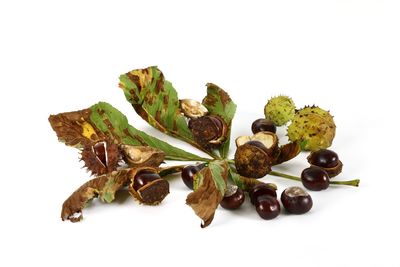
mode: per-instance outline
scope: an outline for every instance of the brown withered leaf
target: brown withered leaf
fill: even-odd
[[[124,170],[115,171],[109,174],[103,175],[90,180],[77,189],[63,204],[62,209],[61,216],[62,220],[69,220],[72,222],[78,222],[83,218],[82,214],[82,210],[88,202],[94,198],[98,197],[104,202],[110,203],[114,200],[116,192],[128,183],[129,179],[129,173],[130,169],[122,169]]]
[[[228,171],[229,166],[226,160],[216,160],[210,162],[207,167],[203,168],[200,172],[196,173],[194,177],[194,191],[187,196],[186,202],[203,221],[201,225],[202,228],[207,227],[213,220],[215,212],[225,193],[227,183]]]
[[[292,142],[279,147],[279,155],[274,159],[273,165],[277,165],[290,160],[297,156],[301,151],[301,149],[300,145],[296,142]]]

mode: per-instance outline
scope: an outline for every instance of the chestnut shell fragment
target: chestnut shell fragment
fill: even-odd
[[[246,143],[246,144],[239,146],[236,151],[234,161],[235,159],[235,165],[237,170],[239,174],[246,177],[257,178],[261,178],[267,174],[271,171],[271,167],[272,159],[267,152],[263,149],[254,145]]]
[[[149,167],[142,167],[144,168],[132,169],[129,174],[131,182],[129,186],[129,191],[131,195],[144,204],[151,205],[156,205],[160,203],[169,193],[169,183],[165,180],[160,177],[156,169]],[[140,178],[141,175],[148,176]]]
[[[227,126],[225,122],[217,116],[209,115],[205,116],[199,118],[191,119],[190,118],[188,126],[192,133],[195,141],[201,146],[207,149],[211,149],[219,146],[226,138],[227,130]]]

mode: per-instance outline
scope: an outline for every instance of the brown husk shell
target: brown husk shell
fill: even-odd
[[[325,170],[328,174],[330,178],[332,178],[338,175],[342,172],[343,164],[339,159],[337,166],[329,168],[319,166],[311,164],[309,165],[321,168]]]
[[[158,174],[160,169],[158,169],[151,167],[140,167],[135,169],[131,169],[129,176],[130,182],[129,186],[129,190],[130,194],[142,204],[151,205],[156,205],[160,203],[169,193],[169,182],[161,178],[151,182],[145,185],[136,191],[134,188],[134,183],[136,174],[144,170],[153,171]]]
[[[271,167],[272,159],[268,153],[264,150],[258,147],[254,146],[250,144],[245,144],[238,147],[235,154],[235,165],[238,173],[241,175],[246,177],[259,178],[263,177],[271,171]]]
[[[142,146],[124,145],[120,145],[120,149],[122,153],[124,161],[131,167],[141,167],[146,166],[153,167],[157,167],[164,161],[165,157],[165,153],[158,149],[148,146]]]
[[[209,115],[198,118],[189,120],[189,128],[193,135],[194,140],[202,147],[206,149],[210,149],[218,147],[226,139],[227,131],[227,126],[225,122],[218,116]]]
[[[273,165],[277,165],[290,160],[297,156],[301,151],[301,149],[300,145],[296,142],[293,142],[289,143],[279,147],[277,155],[275,156],[273,161]]]
[[[107,139],[108,140],[100,141],[106,143],[107,157],[107,165],[105,165],[101,162],[93,151],[93,147],[99,142],[87,143],[85,144],[81,153],[81,160],[85,163],[84,167],[85,167],[90,171],[92,175],[102,175],[117,170],[119,164],[120,158],[120,154],[119,149],[117,144],[112,141]]]

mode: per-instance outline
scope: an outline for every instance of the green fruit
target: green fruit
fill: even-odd
[[[264,109],[265,115],[266,118],[271,120],[275,125],[280,126],[285,125],[288,121],[292,120],[295,114],[295,105],[291,98],[287,96],[276,96],[278,97],[273,97],[269,100]]]
[[[303,150],[307,150],[314,151],[330,147],[335,136],[336,126],[334,122],[333,117],[326,111],[318,107],[313,106],[311,107],[306,107],[296,112],[291,124],[289,126],[287,130],[288,132],[288,136],[290,141],[296,141],[300,142],[301,147]]]

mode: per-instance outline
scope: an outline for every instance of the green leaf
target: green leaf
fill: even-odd
[[[201,226],[204,227],[208,226],[212,221],[214,217],[215,211],[224,196],[227,184],[228,170],[229,166],[227,160],[216,160],[210,162],[207,167],[203,168],[200,172],[196,173],[194,177],[194,191],[187,196],[186,202],[204,222]]]
[[[208,82],[207,87],[207,96],[203,100],[203,104],[209,111],[213,115],[217,115],[223,119],[228,126],[227,137],[226,141],[222,145],[219,149],[220,154],[223,158],[227,158],[229,152],[230,140],[230,136],[232,121],[234,117],[236,110],[236,105],[231,99],[227,93],[216,85]]]
[[[119,86],[123,89],[126,99],[130,102],[137,113],[152,126],[165,133],[173,136],[196,146],[199,147],[194,141],[191,131],[189,130],[185,116],[181,114],[177,93],[170,82],[166,81],[162,73],[157,67],[153,66],[145,69],[134,70],[120,76],[120,82]]]
[[[85,145],[90,144],[109,138],[118,144],[139,145],[147,145],[162,150],[166,155],[166,159],[174,160],[193,161],[206,161],[208,160],[180,149],[138,130],[129,124],[127,118],[118,110],[109,104],[104,102],[100,102],[87,109],[73,112],[61,113],[57,115],[51,115],[49,119],[51,126],[57,134],[59,140],[70,146],[81,148]]]

